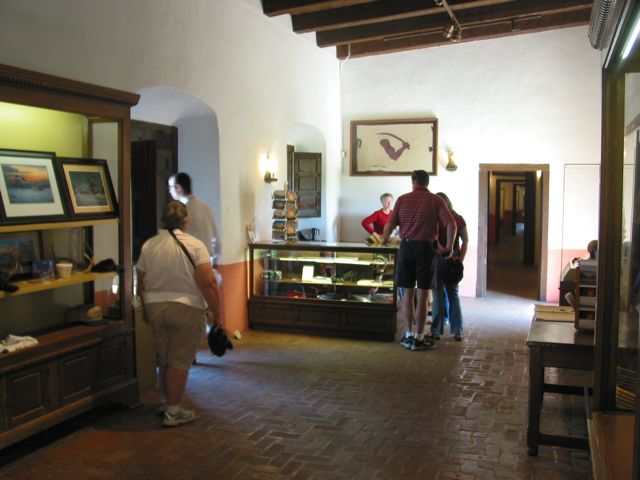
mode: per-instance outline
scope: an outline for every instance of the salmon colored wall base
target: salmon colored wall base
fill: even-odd
[[[223,279],[221,291],[222,301],[222,312],[225,323],[225,328],[228,332],[232,332],[236,330],[243,331],[248,329],[247,288],[246,278],[247,280],[246,265],[245,261],[231,264],[221,265],[218,267]]]

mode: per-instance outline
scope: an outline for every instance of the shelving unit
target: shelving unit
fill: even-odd
[[[15,282],[19,289],[14,293],[0,292],[1,328],[3,334],[30,335],[39,340],[37,345],[0,355],[0,449],[106,402],[113,401],[131,406],[138,402],[138,383],[134,366],[135,350],[132,302],[133,276],[131,259],[130,109],[139,99],[138,95],[6,66],[0,64],[0,108],[9,112],[21,111],[21,122],[14,122],[11,115],[0,116],[0,148],[8,150],[50,151],[61,157],[101,158],[97,144],[110,153],[107,159],[117,185],[118,212],[115,218],[70,217],[61,221],[42,221],[40,216],[37,223],[28,223],[28,218],[0,218],[0,234],[10,239],[25,231],[39,242],[36,260],[60,258],[73,229],[81,229],[83,242],[90,244],[95,261],[110,257],[123,268],[121,272],[96,273],[90,272],[72,273],[70,277],[49,280],[27,279]],[[68,325],[64,314],[78,304],[106,302],[111,319],[100,325]],[[56,122],[55,137],[45,128],[33,128],[43,122]],[[119,287],[118,295],[113,295],[111,283],[117,275]]]
[[[597,260],[581,260],[576,272],[575,317],[575,328],[579,330],[595,330],[596,314],[597,282]]]

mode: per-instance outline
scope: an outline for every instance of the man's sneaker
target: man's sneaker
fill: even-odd
[[[420,351],[432,349],[436,348],[436,346],[433,340],[425,339],[421,340],[415,339],[414,338],[410,348],[411,350],[412,351]]]
[[[184,424],[191,422],[195,419],[195,412],[192,410],[188,410],[180,408],[176,414],[172,415],[167,411],[165,411],[163,419],[163,426],[170,427],[178,426]]]
[[[414,338],[413,336],[405,334],[402,338],[400,342],[401,346],[407,349],[410,349]]]

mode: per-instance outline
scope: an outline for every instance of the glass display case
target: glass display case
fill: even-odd
[[[394,281],[397,249],[393,247],[373,247],[362,244],[310,242],[298,243],[266,242],[250,244],[249,274],[250,278],[249,319],[251,328],[265,328],[326,334],[393,340],[395,332],[396,290]]]

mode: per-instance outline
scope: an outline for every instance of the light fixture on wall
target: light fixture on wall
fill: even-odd
[[[274,173],[268,170],[265,173],[264,177],[264,181],[267,183],[272,183],[277,181],[277,179]]]
[[[277,176],[276,178],[275,171],[274,162],[270,159],[268,154],[263,157],[262,162],[262,169],[265,171],[264,176],[264,181],[267,183],[272,183],[277,181]]]
[[[457,166],[454,160],[454,154],[453,150],[449,148],[447,151],[448,162],[445,168],[448,171],[456,171],[458,167]]]

